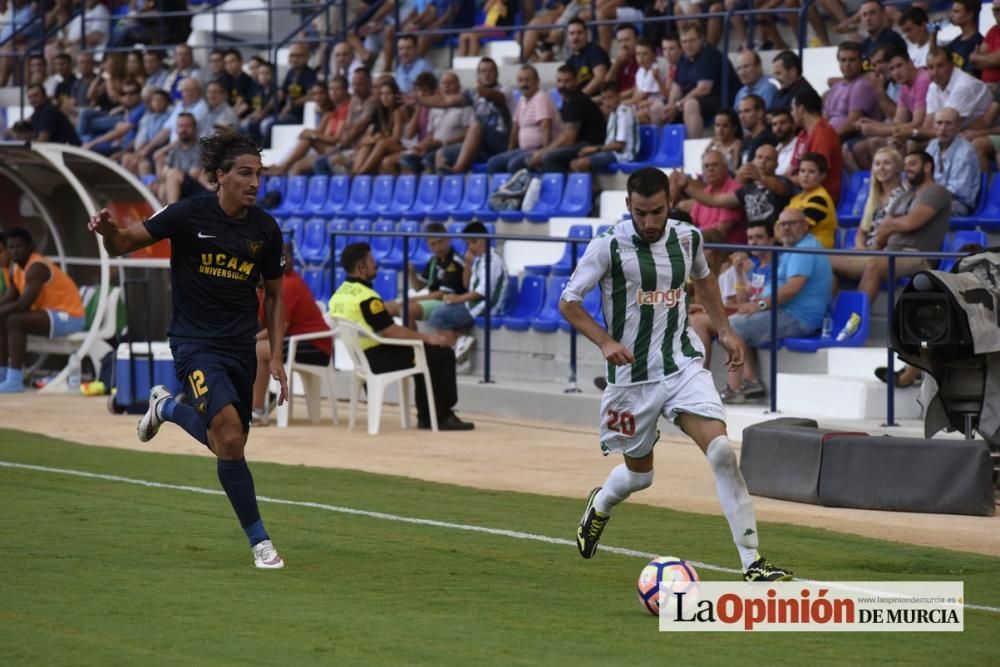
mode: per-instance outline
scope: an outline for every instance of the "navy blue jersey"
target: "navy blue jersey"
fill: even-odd
[[[171,240],[171,276],[173,315],[168,332],[171,338],[211,340],[216,343],[252,341],[257,330],[258,302],[256,288],[260,279],[270,280],[281,279],[283,272],[283,238],[276,221],[262,209],[251,207],[246,217],[240,221],[230,217],[221,209],[216,195],[184,200],[166,207],[143,223],[153,238]]]

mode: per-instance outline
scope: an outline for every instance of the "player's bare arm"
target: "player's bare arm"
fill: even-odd
[[[284,307],[282,301],[282,278],[271,280],[264,280],[264,311],[271,351],[269,369],[272,377],[280,383],[280,394],[278,400],[278,405],[282,405],[288,397],[287,377],[283,366],[282,351],[285,325],[284,318]]]
[[[88,229],[102,236],[103,244],[109,255],[117,257],[149,246],[155,243],[157,239],[153,238],[143,224],[137,224],[125,229],[121,229],[108,209],[103,208],[89,219]]]
[[[737,336],[730,327],[727,313],[723,304],[717,278],[714,274],[710,273],[705,278],[695,279],[695,286],[701,302],[717,331],[719,343],[727,350],[727,366],[731,371],[739,368],[743,363],[742,347],[737,343]]]
[[[586,312],[580,302],[560,300],[560,312],[574,328],[598,346],[606,360],[617,366],[627,365],[634,362],[634,356],[631,350],[617,341]]]

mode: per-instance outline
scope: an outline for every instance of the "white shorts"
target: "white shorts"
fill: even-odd
[[[681,413],[693,414],[725,423],[725,411],[711,374],[699,361],[688,364],[680,371],[660,381],[620,387],[609,384],[603,393],[601,409],[600,443],[603,454],[621,453],[631,458],[641,458],[650,454],[659,436],[657,421],[661,415],[673,423]]]

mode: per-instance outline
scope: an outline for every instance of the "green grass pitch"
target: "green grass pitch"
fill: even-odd
[[[226,497],[0,466],[0,641],[4,665],[234,665],[239,664],[312,665],[404,664],[647,665],[998,664],[1000,614],[966,609],[964,633],[853,633],[667,634],[639,607],[634,584],[645,560],[606,552],[584,562],[573,547],[296,506],[262,503],[264,521],[287,564],[283,571],[257,571]],[[572,539],[587,488],[575,499],[487,491],[349,471],[251,463],[260,495]],[[964,580],[968,603],[1000,607],[1000,558],[902,545],[784,524],[761,524],[762,542],[770,558],[808,578],[834,580]],[[203,458],[91,447],[0,429],[0,461],[77,470],[218,490],[214,463]],[[647,507],[632,501],[618,508],[603,543],[731,567],[739,565],[723,518]],[[737,575],[701,570],[702,579],[735,579]]]

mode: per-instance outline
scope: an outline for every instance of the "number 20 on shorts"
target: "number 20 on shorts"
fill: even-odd
[[[635,419],[633,414],[629,412],[621,412],[613,410],[607,410],[608,417],[607,428],[612,431],[618,432],[625,436],[633,436],[635,433]]]

